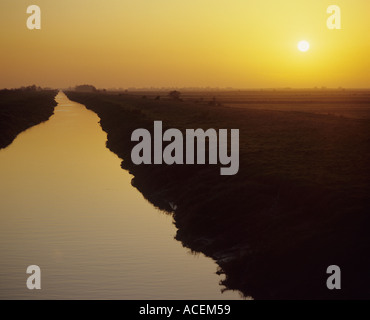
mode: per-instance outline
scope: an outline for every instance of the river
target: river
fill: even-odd
[[[71,101],[60,91],[56,98],[58,104],[52,117],[46,122],[33,127],[20,134],[8,148],[0,150],[0,299],[241,299],[239,293],[230,291],[221,293],[220,276],[216,275],[217,265],[213,260],[200,254],[193,254],[174,239],[176,230],[171,216],[160,211],[143,198],[140,192],[131,186],[132,176],[120,167],[121,160],[105,146],[107,135],[101,129],[98,116],[80,104]],[[26,286],[27,275],[26,270],[28,265],[38,265],[41,269],[41,290],[29,290]]]

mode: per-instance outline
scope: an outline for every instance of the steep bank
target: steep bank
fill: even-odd
[[[370,156],[369,121],[349,119],[303,113],[256,110],[241,110],[175,101],[157,101],[132,97],[128,95],[66,92],[70,99],[84,104],[99,115],[102,127],[108,134],[107,146],[124,160],[121,166],[134,174],[133,184],[156,206],[171,211],[170,201],[178,206],[173,215],[178,229],[177,238],[193,250],[202,252],[216,259],[226,276],[225,286],[239,290],[258,299],[315,298],[370,298],[369,224],[369,164]],[[240,128],[240,170],[237,176],[219,176],[219,166],[201,166],[133,165],[129,157],[134,144],[129,140],[133,130],[142,127],[152,131],[154,120],[162,120],[165,127],[186,128]],[[334,263],[342,267],[345,285],[341,291],[329,291],[326,287],[326,268]]]
[[[0,148],[4,148],[10,144],[20,132],[49,119],[49,118],[53,113],[54,108],[56,105],[54,98],[58,91],[51,90],[37,91],[13,90],[0,90]]]

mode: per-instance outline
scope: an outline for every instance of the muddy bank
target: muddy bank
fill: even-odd
[[[122,167],[135,175],[132,184],[139,189],[148,200],[158,207],[173,213],[178,232],[176,237],[187,247],[213,257],[220,266],[219,272],[226,274],[225,286],[230,289],[236,289],[257,299],[333,299],[370,298],[369,217],[369,169],[370,152],[369,121],[310,114],[306,113],[257,110],[243,110],[186,102],[144,99],[123,94],[110,94],[65,92],[71,100],[82,103],[99,115],[102,127],[108,134],[107,146],[123,159]],[[180,166],[154,165],[132,165],[130,154],[134,145],[130,140],[131,132],[138,128],[145,128],[152,132],[153,120],[162,120],[165,127],[173,127],[183,130],[187,128],[240,128],[240,170],[237,176],[219,176],[219,166],[184,165]],[[334,264],[341,266],[343,274],[343,290],[330,292],[326,287],[327,267]]]
[[[0,90],[0,148],[4,148],[10,144],[16,137],[19,133],[31,127],[49,119],[49,118],[53,113],[54,108],[56,105],[54,98],[57,92],[52,90],[42,91],[9,90],[8,90]]]

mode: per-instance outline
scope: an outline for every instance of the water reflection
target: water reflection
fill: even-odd
[[[216,265],[212,260],[200,255],[195,256],[188,254],[181,244],[173,239],[175,230],[170,217],[156,211],[130,183],[132,176],[120,168],[120,159],[105,147],[106,135],[100,128],[97,115],[79,104],[70,101],[62,92],[56,98],[58,105],[50,120],[19,135],[9,147],[0,151],[0,191],[2,198],[0,205],[0,299],[11,298],[112,299],[240,299],[238,292],[227,292],[221,295],[220,277],[216,275]],[[42,291],[29,291],[26,287],[26,267],[32,264],[39,265],[42,271]]]

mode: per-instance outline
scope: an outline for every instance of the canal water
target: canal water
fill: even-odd
[[[0,151],[0,299],[240,299],[239,293],[228,291],[222,294],[219,282],[222,278],[216,274],[217,266],[213,260],[200,254],[193,254],[174,239],[176,230],[171,216],[157,210],[131,184],[132,175],[120,168],[120,159],[105,147],[106,133],[101,130],[98,116],[80,104],[71,101],[60,91],[56,98],[58,104],[52,117],[47,121],[20,134],[11,145]],[[28,265],[38,265],[41,269],[41,290],[29,290],[26,285],[27,277],[26,270]]]

